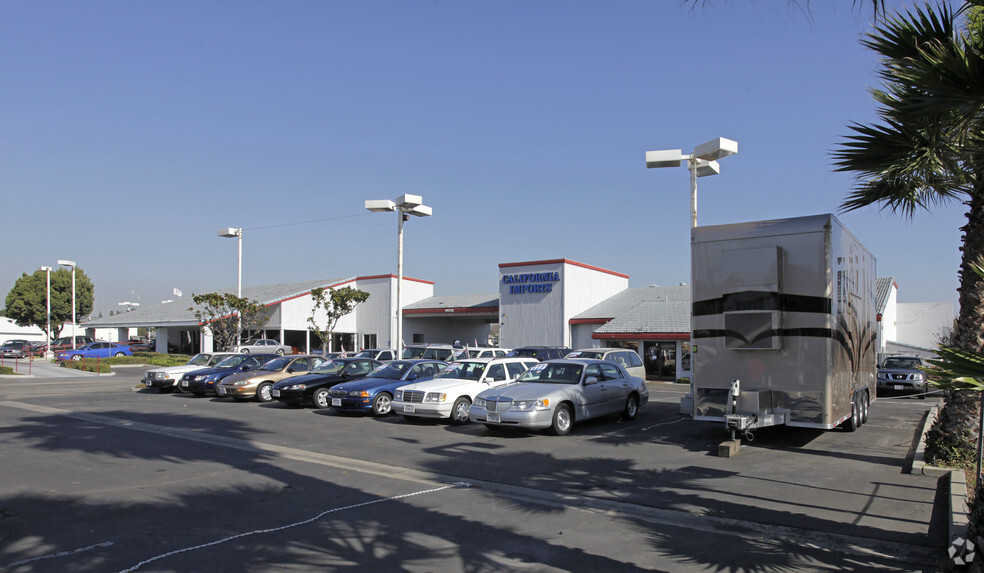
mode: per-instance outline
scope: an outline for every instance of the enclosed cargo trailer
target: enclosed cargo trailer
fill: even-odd
[[[829,429],[842,425],[852,432],[866,421],[869,406],[876,398],[876,259],[834,215],[824,215],[693,228],[692,233],[692,333],[693,385],[690,400],[694,420],[724,422],[733,434],[776,425]]]

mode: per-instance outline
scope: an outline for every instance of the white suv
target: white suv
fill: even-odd
[[[431,380],[407,385],[395,390],[391,405],[394,412],[402,414],[406,417],[448,418],[455,425],[467,422],[469,409],[475,396],[482,391],[511,382],[528,369],[538,363],[534,358],[485,358],[483,359],[468,359],[452,363]]]

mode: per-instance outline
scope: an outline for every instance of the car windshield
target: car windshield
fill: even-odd
[[[401,362],[391,362],[380,366],[371,372],[370,377],[397,380],[401,379],[403,375],[412,365],[412,363],[399,361]]]
[[[205,365],[210,361],[210,356],[206,354],[197,354],[189,360],[188,365],[193,365],[197,366],[201,365]]]
[[[232,368],[237,366],[243,362],[243,360],[249,355],[234,355],[228,357],[224,359],[214,366],[216,368]]]
[[[573,357],[589,359],[605,359],[605,351],[575,351],[568,354],[567,357]]]
[[[479,381],[488,363],[482,362],[461,361],[452,363],[434,377],[437,378],[454,378]]]
[[[258,369],[266,371],[280,371],[287,367],[292,361],[292,359],[285,357],[273,359],[263,365]]]
[[[320,365],[312,371],[312,373],[323,374],[337,374],[347,363],[346,361],[336,360],[331,360]]]
[[[533,366],[518,378],[518,382],[530,382],[564,384],[577,384],[580,382],[583,366],[578,364],[562,363],[541,363]]]
[[[900,357],[891,357],[886,359],[883,365],[884,368],[905,369],[916,369],[922,365],[921,359],[908,357],[904,358]]]

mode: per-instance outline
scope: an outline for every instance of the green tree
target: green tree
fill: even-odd
[[[233,350],[244,333],[254,333],[259,331],[269,318],[269,311],[257,301],[229,293],[214,293],[209,293],[192,295],[192,299],[197,306],[187,309],[193,312],[199,323],[209,328],[213,336],[214,344],[219,350],[228,351]]]
[[[852,135],[833,153],[837,170],[855,172],[859,181],[841,207],[848,211],[876,204],[910,219],[918,211],[952,201],[961,201],[967,206],[959,280],[959,313],[951,339],[955,347],[968,352],[981,352],[984,348],[981,326],[984,322],[984,281],[970,267],[984,252],[984,70],[979,13],[981,0],[972,0],[955,10],[944,4],[915,9],[885,17],[861,43],[882,56],[880,75],[884,88],[870,90],[878,105],[879,123],[874,125],[851,124]],[[949,391],[945,404],[931,432],[930,450],[936,441],[962,440],[967,449],[976,443],[978,403],[976,392]],[[964,28],[960,29],[960,18],[966,16]]]
[[[311,291],[313,305],[312,310],[312,316],[307,319],[311,326],[307,328],[321,340],[323,353],[327,353],[333,332],[340,318],[351,313],[359,303],[365,302],[370,297],[370,293],[347,286],[339,289],[316,288]]]
[[[47,309],[47,271],[37,270],[32,275],[22,273],[6,296],[4,313],[19,326],[36,326],[43,331],[47,331],[48,320]],[[58,337],[65,323],[72,320],[72,273],[70,269],[60,268],[51,272],[51,331],[47,334],[52,338]],[[94,285],[82,269],[77,267],[75,279],[76,321],[92,313],[94,300]]]

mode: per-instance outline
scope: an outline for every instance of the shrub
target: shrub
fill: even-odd
[[[100,373],[111,373],[111,365],[105,360],[88,359],[84,361],[80,360],[79,361],[65,360],[60,363],[61,367],[82,371]]]

